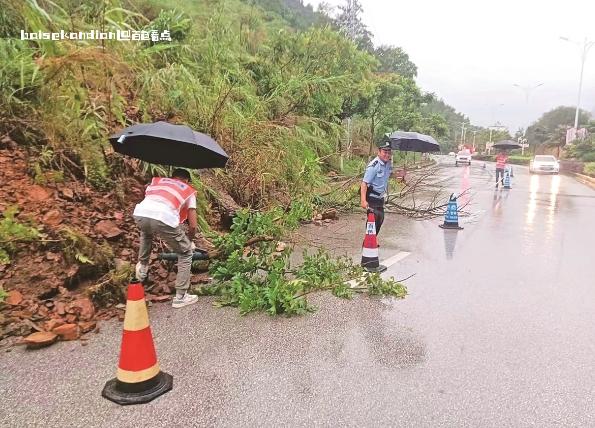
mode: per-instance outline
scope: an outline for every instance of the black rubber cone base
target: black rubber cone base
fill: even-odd
[[[446,224],[441,224],[438,226],[444,229],[461,230],[465,229],[457,224],[448,224],[444,223]]]
[[[371,267],[363,266],[364,270],[371,273],[379,273],[383,272],[387,270],[387,267],[381,264],[376,267]]]
[[[102,396],[120,405],[140,404],[149,402],[163,394],[169,391],[173,388],[173,377],[167,373],[161,372],[157,376],[147,381],[136,384],[127,384],[119,381],[115,378],[106,383],[102,392]],[[146,384],[147,388],[143,388],[143,384]]]

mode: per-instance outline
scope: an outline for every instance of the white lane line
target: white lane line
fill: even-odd
[[[383,262],[380,263],[384,265],[388,268],[406,257],[411,254],[410,252],[402,251],[387,259]]]
[[[411,254],[410,252],[402,251],[398,253],[387,259],[379,263],[384,265],[388,268],[395,264],[406,257]],[[354,279],[349,281],[346,283],[350,286],[349,287],[353,288],[357,286],[358,279]]]

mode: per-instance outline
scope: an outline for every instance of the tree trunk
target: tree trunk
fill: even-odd
[[[374,138],[375,130],[375,117],[373,116],[371,117],[370,130],[370,138],[369,153],[369,157],[370,159],[373,155]]]

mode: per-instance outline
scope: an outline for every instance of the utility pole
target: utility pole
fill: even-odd
[[[471,131],[473,132],[473,144],[472,146],[473,150],[473,154],[475,151],[476,146],[475,143],[476,139],[476,135],[478,131],[476,130]]]
[[[462,122],[461,135],[461,149],[464,144],[465,138],[465,133],[466,129],[465,126],[465,122]]]
[[[526,106],[528,110],[529,102],[529,98],[532,91],[537,88],[544,85],[542,84],[544,83],[540,83],[532,86],[523,86],[516,84],[512,85],[521,89],[525,92],[525,93]],[[524,155],[524,145],[527,141],[526,137],[526,133],[529,125],[528,125],[526,126],[525,126],[522,139],[524,140],[524,144],[520,142],[521,138],[519,138],[519,142],[522,146],[522,155]]]
[[[582,45],[581,62],[581,66],[579,82],[578,95],[575,117],[574,126],[575,132],[578,131],[579,118],[580,106],[582,87],[583,78],[584,66],[588,52],[593,45],[595,45],[595,41],[590,41],[585,37],[584,41]],[[565,37],[560,37],[560,39],[577,45],[580,47],[581,43],[569,39]]]

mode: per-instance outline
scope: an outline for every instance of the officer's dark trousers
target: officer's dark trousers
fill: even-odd
[[[383,200],[378,201],[373,198],[367,198],[369,209],[373,211],[375,217],[375,221],[376,233],[378,235],[384,220],[384,205]]]

